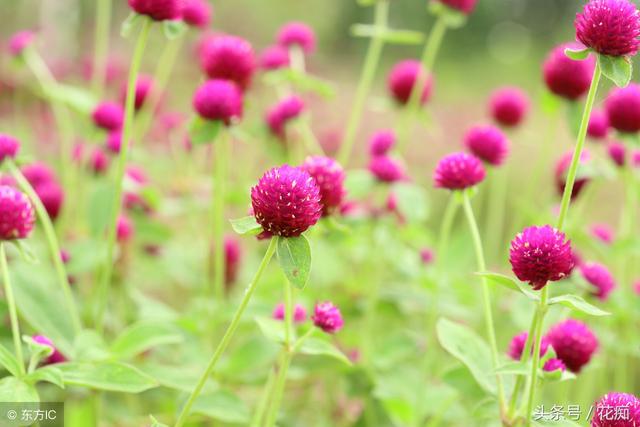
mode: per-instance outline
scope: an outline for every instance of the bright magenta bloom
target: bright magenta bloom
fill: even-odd
[[[184,22],[191,26],[199,28],[206,28],[210,25],[211,21],[212,10],[208,1],[204,0],[183,0],[184,2],[182,13],[182,18]]]
[[[236,281],[238,272],[242,258],[242,252],[239,241],[233,236],[225,237],[224,245],[225,255],[225,284],[228,286],[232,284]]]
[[[566,366],[563,361],[557,358],[553,358],[546,361],[543,367],[543,370],[547,372],[552,372],[558,370],[562,371],[566,371]]]
[[[139,75],[137,79],[135,88],[134,105],[136,111],[141,109],[143,107],[153,88],[154,84],[152,77],[145,75]],[[125,83],[121,88],[120,99],[123,105],[125,104],[127,95],[127,86]]]
[[[229,126],[233,120],[241,118],[243,111],[242,94],[235,84],[226,80],[216,79],[207,81],[197,89],[193,99],[193,106],[197,113],[204,119],[208,120],[221,121]]]
[[[540,290],[550,281],[557,281],[570,274],[574,264],[570,241],[566,240],[565,234],[548,225],[540,227],[536,226],[527,227],[512,240],[509,259],[514,273],[520,281],[527,282],[536,290]]]
[[[611,244],[614,239],[614,232],[608,224],[594,224],[590,229],[591,235],[602,242],[606,244]]]
[[[495,166],[501,165],[505,159],[509,151],[509,141],[501,130],[494,126],[488,125],[486,126],[474,126],[467,132],[464,138],[464,142],[467,147],[475,156],[489,164]]]
[[[397,160],[387,155],[375,156],[370,159],[368,169],[378,181],[389,183],[396,182],[404,179],[406,175],[403,165]]]
[[[284,165],[272,169],[266,172],[255,186],[251,190],[252,207],[256,220],[268,234],[286,237],[293,237],[298,236],[316,223],[321,216],[322,210],[320,191],[314,179],[305,171],[299,168]]]
[[[250,85],[256,66],[256,62],[253,49],[249,42],[239,37],[228,35],[221,35],[208,38],[204,43],[201,52],[201,66],[210,79],[223,79],[230,80],[236,83],[241,90],[246,90]]]
[[[309,173],[316,183],[320,191],[321,201],[323,209],[323,216],[328,216],[341,206],[346,193],[344,186],[346,175],[341,165],[336,161],[328,157],[320,156],[309,156],[301,166],[302,169]]]
[[[122,126],[124,118],[124,111],[121,105],[113,102],[101,102],[94,110],[92,114],[92,118],[96,126],[109,131],[114,131],[120,129]]]
[[[514,360],[518,361],[521,359],[528,336],[528,334],[526,331],[514,336],[509,345],[508,355]],[[547,351],[550,344],[546,337],[542,337],[541,341],[540,352],[539,351],[540,357],[545,355]],[[533,342],[532,344],[531,353],[533,353]]]
[[[31,31],[26,30],[15,33],[10,39],[8,45],[9,53],[13,56],[19,56],[23,51],[26,48],[32,43],[35,37],[35,33]]]
[[[596,289],[592,294],[602,301],[606,301],[616,286],[615,280],[613,276],[605,266],[599,263],[593,262],[582,263],[580,267],[580,273],[585,280]]]
[[[587,130],[587,134],[590,138],[599,140],[606,139],[609,133],[609,129],[610,125],[608,115],[603,111],[598,109],[594,109],[591,114]]]
[[[462,190],[476,185],[483,181],[486,175],[486,172],[480,160],[474,156],[466,153],[461,152],[459,153],[453,153],[446,156],[439,161],[434,172],[433,178],[435,187],[453,190]]]
[[[4,134],[0,134],[0,165],[6,158],[14,159],[18,153],[20,149],[20,145],[19,141],[15,138],[9,135]]]
[[[278,44],[286,48],[290,48],[292,46],[298,46],[307,54],[313,53],[316,44],[314,31],[309,26],[301,22],[291,22],[286,24],[279,30],[277,38]]]
[[[476,5],[477,0],[437,0],[437,1],[461,12],[468,15],[468,14],[472,13]]]
[[[490,98],[490,112],[493,119],[499,124],[506,127],[514,127],[519,125],[524,120],[529,108],[529,101],[527,96],[521,89],[514,87],[505,87],[495,91]]]
[[[396,64],[390,72],[387,83],[389,91],[397,103],[404,105],[409,101],[410,96],[419,74],[425,72],[420,62],[416,60],[405,60]],[[425,104],[431,95],[433,78],[429,74],[421,98],[421,103]]]
[[[134,226],[132,221],[125,215],[122,215],[118,218],[116,232],[118,242],[123,243],[129,241],[132,237],[134,233]]]
[[[307,318],[307,312],[304,306],[299,304],[295,304],[293,312],[293,319],[294,323],[304,323]],[[272,317],[277,320],[284,320],[286,316],[285,313],[285,305],[279,302],[273,310]]]
[[[265,70],[273,70],[289,66],[290,62],[289,53],[287,49],[279,45],[275,45],[266,48],[262,53],[260,57],[260,63],[261,67]]]
[[[129,5],[136,13],[148,16],[157,21],[181,19],[183,0],[128,0]]]
[[[58,363],[62,363],[67,361],[66,357],[60,353],[60,352],[55,346],[51,340],[45,336],[37,335],[32,337],[33,341],[40,344],[46,345],[52,349],[52,353],[44,360],[44,364],[46,365]]]
[[[628,56],[635,55],[638,50],[640,31],[640,18],[636,7],[630,0],[590,0],[584,7],[582,13],[578,13],[575,20],[576,39],[586,46],[601,54],[612,56]]]
[[[10,186],[2,185],[0,187],[0,240],[5,241],[23,239],[29,236],[35,224],[35,218],[34,209],[28,197],[24,194]]]
[[[316,304],[312,318],[315,326],[321,329],[326,333],[333,334],[339,331],[343,327],[344,323],[340,310],[330,302],[323,302]]]
[[[620,142],[616,141],[611,141],[607,146],[607,152],[610,158],[615,165],[619,167],[623,167],[626,163],[626,148],[624,144]]]
[[[375,133],[371,138],[369,144],[369,151],[371,156],[378,156],[385,155],[392,149],[396,142],[396,138],[395,133],[391,130],[382,130]]]
[[[635,427],[640,426],[640,400],[635,396],[630,394],[613,392],[605,395],[599,400],[595,404],[591,421],[591,427]]]
[[[290,95],[280,101],[267,112],[265,120],[272,134],[282,139],[286,139],[286,133],[285,129],[288,122],[297,118],[301,115],[305,107],[304,101],[298,95]]]
[[[575,100],[586,94],[590,87],[595,66],[595,59],[592,54],[585,60],[578,61],[570,58],[565,55],[565,48],[579,49],[581,46],[574,43],[566,43],[556,47],[550,52],[545,61],[543,67],[543,72],[545,83],[551,92],[561,97],[571,100]]]
[[[626,133],[635,133],[640,131],[640,84],[632,83],[624,88],[613,88],[605,101],[605,109],[611,126],[617,130]]]
[[[572,319],[568,319],[554,326],[547,335],[548,338],[557,355],[571,372],[578,373],[589,362],[599,346],[599,342],[591,330],[583,323],[577,320]]]

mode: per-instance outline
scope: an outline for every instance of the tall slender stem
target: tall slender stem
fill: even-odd
[[[494,369],[498,367],[498,356],[497,343],[494,326],[491,302],[491,298],[489,284],[487,279],[483,276],[482,281],[483,302],[485,322],[492,355],[492,361]],[[463,207],[471,231],[476,257],[478,269],[481,271],[486,271],[486,266],[481,238],[475,217],[472,208],[468,192],[466,190],[462,192],[463,200]],[[501,413],[504,408],[505,399],[504,394],[504,389],[501,377],[498,375],[496,376],[498,391],[498,396],[500,405]]]
[[[52,222],[46,210],[39,197],[31,185],[14,163],[10,159],[5,160],[12,175],[22,190],[25,192],[32,202],[42,225],[46,238],[53,264],[56,271],[57,278],[64,297],[66,306],[71,318],[74,329],[77,334],[82,328],[79,314],[75,300],[71,290],[67,272],[61,257],[61,251]]]
[[[357,132],[359,128],[366,100],[372,86],[376,71],[385,43],[382,36],[387,26],[389,4],[389,0],[380,0],[376,2],[374,14],[374,23],[376,31],[371,40],[367,51],[355,96],[347,124],[344,137],[337,157],[339,162],[346,166],[348,162],[352,152]]]
[[[459,203],[456,197],[451,197],[445,209],[439,235],[438,248],[437,256],[438,256],[440,260],[443,260],[446,254],[455,217],[459,207]]]
[[[212,191],[213,190],[211,211],[212,215],[213,271],[212,281],[211,282],[215,297],[220,302],[224,296],[225,261],[224,238],[224,226],[225,196],[227,173],[226,169],[229,158],[229,148],[228,133],[224,128],[219,138],[213,143],[215,151],[214,156]]]
[[[523,365],[527,363],[532,352],[531,349],[536,326],[537,326],[538,311],[537,308],[534,312],[534,319],[531,324],[530,327],[520,360]],[[510,420],[513,416],[517,405],[518,396],[524,384],[524,376],[518,374],[509,406],[508,417]]]
[[[24,376],[25,372],[24,360],[21,341],[16,305],[14,297],[8,268],[4,242],[0,242],[0,268],[2,271],[2,279],[4,286],[5,295],[9,311],[11,326],[14,344],[16,356],[19,366],[20,373]]]
[[[150,29],[153,21],[145,17],[137,40],[130,67],[125,106],[125,117],[122,136],[122,142],[117,164],[115,180],[115,193],[113,197],[107,233],[107,252],[97,292],[98,298],[98,309],[96,317],[96,327],[102,330],[111,279],[113,271],[113,258],[116,244],[117,230],[117,223],[121,210],[121,203],[123,188],[123,182],[129,149],[133,133],[135,92],[137,78],[148,39]]]
[[[92,76],[92,88],[93,92],[99,99],[102,98],[106,81],[107,58],[109,47],[110,26],[111,16],[111,0],[96,0],[96,23],[94,37],[94,52]]]
[[[190,412],[193,405],[200,394],[209,377],[214,370],[217,363],[229,344],[239,324],[243,314],[256,288],[259,281],[274,253],[276,248],[277,238],[272,238],[265,254],[251,282],[248,286],[241,302],[234,316],[223,337],[219,343],[208,365],[181,411],[177,421],[174,427],[179,427],[183,426]]]
[[[548,287],[545,287],[541,292],[541,298],[537,310],[537,316],[534,317],[535,331],[534,339],[533,358],[529,380],[529,392],[527,402],[526,417],[526,426],[531,426],[531,416],[535,400],[535,396],[538,380],[537,375],[540,363],[540,351],[542,336],[541,338],[542,327],[544,322],[544,318],[547,310],[548,294]]]

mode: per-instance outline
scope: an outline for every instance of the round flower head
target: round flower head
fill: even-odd
[[[22,173],[27,180],[34,188],[51,181],[56,181],[55,175],[51,168],[46,165],[42,163],[35,163],[28,165],[24,166],[21,170]]]
[[[566,367],[564,363],[561,359],[556,358],[552,358],[548,360],[547,360],[543,366],[543,370],[546,372],[553,372],[559,370],[563,372],[566,371]]]
[[[588,363],[599,346],[598,340],[588,327],[583,323],[577,320],[572,319],[568,319],[552,327],[547,336],[559,359],[561,359],[569,371],[576,373],[580,372],[584,365]]]
[[[212,12],[209,2],[205,0],[183,0],[184,3],[182,11],[182,20],[188,25],[199,28],[206,28],[210,25]]]
[[[496,122],[501,125],[507,127],[514,127],[518,125],[524,120],[529,108],[529,101],[527,96],[521,89],[514,87],[505,87],[494,92],[490,99],[490,109],[491,115]]]
[[[314,312],[312,319],[315,326],[321,329],[325,332],[331,334],[338,332],[342,328],[344,324],[342,316],[338,308],[334,306],[331,302],[324,302],[315,304]]]
[[[608,115],[602,110],[597,109],[592,111],[589,121],[588,125],[587,134],[590,138],[598,140],[606,139],[609,133],[609,129],[610,125]]]
[[[20,143],[17,139],[5,134],[0,134],[0,165],[6,159],[14,159],[19,151],[20,147]]]
[[[428,265],[432,263],[435,258],[435,254],[434,254],[433,250],[432,250],[428,248],[422,248],[420,252],[420,258],[423,263],[423,264]]]
[[[135,91],[134,102],[134,106],[136,110],[140,110],[144,105],[150,93],[153,88],[153,80],[151,77],[144,75],[139,75],[136,82]],[[121,94],[120,98],[123,104],[126,102],[127,92],[127,86],[128,85],[124,84],[121,89]]]
[[[64,192],[61,186],[55,181],[51,181],[37,186],[34,189],[39,198],[52,221],[56,220],[61,212],[64,200]]]
[[[611,56],[626,56],[635,55],[638,49],[640,30],[640,18],[634,4],[628,0],[590,0],[584,7],[582,13],[578,13],[574,23],[576,30],[576,39],[586,46],[601,54]]]
[[[214,79],[225,79],[234,81],[243,91],[249,86],[255,69],[255,61],[253,48],[249,42],[241,38],[228,35],[223,35],[219,36],[214,36],[206,41],[202,50],[201,59],[201,66],[209,78]]]
[[[509,149],[509,141],[501,130],[494,126],[489,125],[487,126],[475,126],[470,129],[465,136],[464,141],[466,146],[475,156],[488,163],[494,166],[498,166],[502,164],[508,153]]]
[[[369,144],[369,151],[372,156],[380,156],[385,155],[392,149],[396,142],[396,136],[392,130],[382,130],[375,133],[371,138]]]
[[[640,131],[640,84],[632,83],[624,88],[613,88],[605,100],[605,110],[609,120],[610,126],[623,133],[635,133]]]
[[[272,134],[280,138],[285,139],[286,135],[285,128],[288,122],[300,116],[305,107],[304,101],[298,95],[291,95],[278,102],[277,104],[268,111],[265,119]]]
[[[67,361],[66,357],[60,353],[51,340],[45,336],[40,335],[32,336],[32,340],[39,344],[47,346],[51,348],[52,352],[43,362],[46,365],[58,363],[62,363]]]
[[[238,241],[235,237],[226,237],[224,242],[225,256],[225,284],[228,286],[232,284],[236,281],[237,276],[240,265],[242,254],[240,245]]]
[[[336,161],[328,157],[320,156],[309,156],[301,166],[301,169],[305,170],[315,181],[320,191],[323,216],[327,216],[334,212],[342,204],[345,194],[344,183],[346,176],[342,166]]]
[[[304,323],[307,318],[307,314],[306,310],[303,306],[299,304],[295,304],[293,312],[293,319],[294,323]],[[285,311],[285,305],[279,302],[273,310],[272,317],[277,320],[284,320],[286,316]]]
[[[626,160],[626,148],[624,144],[620,142],[616,141],[611,141],[607,146],[607,150],[609,157],[616,166],[621,167],[625,166]]]
[[[134,233],[134,226],[131,220],[126,216],[122,215],[117,219],[117,224],[116,233],[118,242],[124,243],[130,240]]]
[[[472,13],[476,5],[477,0],[436,0],[441,3],[451,8],[468,15],[468,14]]]
[[[255,186],[251,190],[252,207],[256,220],[263,228],[267,232],[277,236],[290,237],[298,236],[316,223],[321,216],[322,210],[320,191],[314,179],[305,171],[299,168],[284,165],[272,169],[266,172]]]
[[[242,94],[235,84],[226,80],[217,79],[207,81],[197,89],[193,99],[193,105],[195,110],[203,119],[210,120],[221,121],[227,125],[231,124],[234,119],[239,119],[243,114]]]
[[[148,16],[154,20],[158,21],[169,20],[176,20],[181,18],[183,4],[183,0],[128,0],[129,5],[136,13]]]
[[[309,54],[313,53],[316,44],[314,31],[309,26],[301,22],[291,22],[286,24],[279,30],[277,38],[278,44],[288,49],[294,46],[296,46],[303,50],[304,53]]]
[[[3,185],[0,188],[0,240],[5,241],[23,239],[29,236],[35,224],[35,216],[33,206],[27,196],[12,187]]]
[[[95,125],[103,129],[111,131],[117,130],[122,127],[124,116],[123,108],[119,104],[111,102],[102,102],[93,110],[92,117]]]
[[[633,285],[633,289],[636,294],[640,296],[640,280],[637,280]]]
[[[88,166],[91,171],[96,175],[103,175],[108,169],[110,162],[108,157],[103,150],[99,147],[95,147],[92,151],[88,160]],[[118,147],[118,153],[119,151],[119,145]]]
[[[35,37],[35,33],[31,31],[25,31],[20,31],[14,34],[9,40],[8,45],[9,53],[13,56],[18,56],[22,54],[23,50],[29,46],[33,41]]]
[[[595,59],[592,54],[585,60],[573,60],[565,55],[565,49],[570,48],[575,49],[581,47],[573,42],[556,46],[547,57],[544,63],[543,68],[544,81],[551,92],[561,97],[571,100],[577,99],[584,95],[588,91],[591,84],[595,63]]]
[[[275,70],[281,68],[288,67],[290,63],[289,52],[283,47],[279,45],[275,45],[267,48],[263,51],[260,57],[260,66],[265,70]]]
[[[453,153],[446,156],[439,161],[434,172],[433,177],[435,187],[453,190],[462,190],[476,185],[483,181],[486,175],[486,171],[481,162],[476,156],[461,152],[459,153]]]
[[[614,233],[610,226],[606,224],[594,224],[590,229],[591,235],[602,242],[608,245],[612,243],[614,239]]]
[[[640,426],[640,400],[635,396],[630,394],[613,392],[606,394],[595,403],[591,420],[591,427],[635,427]]]
[[[382,182],[390,183],[399,181],[405,178],[405,173],[404,168],[400,162],[389,156],[384,155],[380,156],[375,156],[370,159],[368,169],[374,176],[378,180]]]
[[[550,281],[557,281],[570,274],[574,263],[572,255],[571,244],[563,233],[548,225],[540,227],[534,226],[526,228],[513,239],[511,243],[509,259],[514,273],[521,281],[529,283],[535,291],[541,289]]]
[[[122,133],[119,129],[108,134],[105,146],[108,151],[114,154],[118,154],[120,152],[122,143]]]
[[[615,279],[606,267],[600,263],[592,262],[582,263],[580,267],[580,272],[583,278],[591,285],[595,288],[592,294],[602,301],[606,301],[613,290],[616,286]]]
[[[415,60],[404,60],[395,65],[389,74],[387,83],[389,91],[396,102],[402,105],[406,104],[410,99],[413,88],[420,73],[425,72],[420,62]],[[421,103],[425,104],[428,100],[431,94],[432,88],[432,76],[429,74],[421,97]]]
[[[518,361],[521,359],[522,355],[528,336],[528,332],[523,332],[513,337],[509,345],[508,355],[514,360]],[[542,337],[541,341],[540,352],[539,351],[540,357],[545,355],[547,351],[550,344],[546,337]],[[531,353],[533,353],[533,344],[532,342]]]
[[[556,164],[555,171],[555,181],[557,190],[559,195],[563,194],[565,189],[567,174],[572,160],[573,152],[567,152],[560,158]],[[572,191],[571,198],[572,200],[579,196],[580,193],[584,187],[590,180],[588,176],[580,176],[580,171],[579,169]],[[585,149],[581,154],[579,162],[579,166],[585,166],[591,161],[590,153]]]

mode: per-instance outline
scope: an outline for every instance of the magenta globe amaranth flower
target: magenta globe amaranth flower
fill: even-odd
[[[158,21],[169,20],[176,20],[181,18],[183,4],[183,0],[128,0],[129,5],[136,13],[148,16],[154,20]]]
[[[588,125],[587,131],[587,135],[592,139],[599,140],[606,139],[609,133],[609,129],[610,127],[608,115],[602,110],[594,109],[591,114]]]
[[[339,309],[330,302],[324,302],[315,304],[314,312],[312,319],[315,326],[321,329],[326,333],[333,334],[339,331],[344,325],[343,319]]]
[[[33,205],[27,196],[14,188],[6,185],[0,185],[0,240],[5,241],[23,239],[29,236],[35,224],[35,217]]]
[[[208,120],[221,121],[227,125],[231,124],[234,119],[239,119],[243,114],[242,94],[235,84],[229,81],[220,79],[214,79],[206,82],[196,90],[193,100],[193,106],[197,113],[204,119]]]
[[[289,49],[294,46],[298,47],[306,54],[311,54],[315,49],[316,41],[314,32],[309,26],[302,22],[291,22],[286,24],[279,30],[277,38],[278,44]]]
[[[369,142],[369,152],[371,156],[377,156],[386,155],[394,146],[396,142],[396,138],[395,133],[391,130],[382,130],[375,133],[371,138]]]
[[[523,332],[513,337],[509,345],[509,348],[507,353],[512,359],[517,361],[521,359],[528,336],[528,332]],[[540,352],[539,350],[540,357],[544,356],[546,353],[550,344],[546,337],[542,337],[541,341]],[[531,353],[533,353],[533,343],[532,341]]]
[[[420,258],[423,264],[426,265],[432,264],[435,258],[435,254],[433,250],[429,248],[424,248],[420,250]]]
[[[262,53],[260,57],[260,65],[263,69],[268,71],[288,67],[290,63],[289,53],[287,49],[279,45],[275,45],[266,48]]]
[[[486,126],[474,126],[467,132],[464,138],[464,142],[467,148],[477,157],[490,165],[497,166],[501,165],[504,161],[509,151],[509,141],[501,130],[494,126],[488,125]]]
[[[204,0],[183,0],[182,19],[184,22],[191,26],[199,28],[206,28],[210,25],[211,21],[212,10],[208,1]]]
[[[18,153],[20,149],[20,145],[19,141],[15,138],[11,136],[4,134],[0,134],[0,165],[6,159],[14,159]]]
[[[404,179],[406,177],[404,167],[398,160],[386,155],[376,156],[371,158],[368,167],[369,170],[378,181],[389,183],[396,182]]]
[[[409,101],[411,94],[420,74],[426,73],[421,63],[416,60],[405,60],[397,63],[392,69],[387,80],[388,88],[392,96],[398,104],[405,105]],[[433,78],[430,74],[426,79],[423,91],[420,97],[421,104],[425,104],[431,95]]]
[[[293,311],[292,316],[294,323],[304,323],[307,318],[307,312],[304,306],[299,304],[295,304]],[[286,315],[285,312],[285,305],[279,302],[273,310],[272,317],[277,320],[285,320]]]
[[[342,203],[345,195],[344,183],[346,176],[342,166],[336,161],[328,157],[320,156],[309,156],[301,166],[301,169],[305,170],[315,181],[320,191],[321,201],[323,209],[323,216],[327,216],[337,210]]]
[[[116,232],[117,242],[124,243],[128,241],[133,237],[134,233],[134,225],[130,218],[124,215],[120,215],[117,221]]]
[[[225,285],[229,286],[236,282],[240,265],[242,258],[242,252],[239,241],[234,237],[226,237],[224,241],[225,259]]]
[[[139,75],[136,82],[134,93],[134,107],[136,111],[141,109],[144,105],[150,94],[153,89],[154,83],[153,79],[149,76],[145,75]],[[121,88],[120,99],[123,105],[126,101],[128,87],[125,83]]]
[[[578,373],[591,359],[598,348],[599,343],[596,337],[587,325],[577,320],[572,319],[568,319],[551,328],[547,335],[549,340],[557,355],[571,372]]]
[[[640,280],[636,280],[633,285],[633,290],[639,297],[640,295]]]
[[[541,227],[535,226],[526,228],[513,239],[511,243],[509,260],[512,266],[512,270],[519,280],[527,282],[536,290],[540,290],[550,281],[557,281],[570,274],[574,264],[570,241],[566,240],[565,234],[550,226],[546,225]]]
[[[561,97],[571,100],[575,100],[586,94],[590,87],[595,66],[595,58],[591,54],[587,59],[578,61],[570,58],[565,55],[565,48],[578,49],[582,46],[575,43],[567,43],[558,46],[553,49],[547,57],[543,65],[543,74],[545,83],[551,92]]]
[[[545,362],[543,366],[543,370],[546,372],[553,372],[558,371],[558,370],[562,372],[566,371],[566,366],[562,360],[557,358],[551,358]]]
[[[593,224],[590,229],[590,234],[597,239],[603,243],[609,245],[614,242],[614,232],[611,227],[607,224]]]
[[[529,101],[527,95],[520,89],[516,87],[505,87],[495,91],[490,98],[489,104],[491,116],[499,125],[506,127],[514,127],[520,125],[525,118],[529,108]]]
[[[240,89],[245,90],[250,84],[256,66],[253,48],[249,42],[239,37],[228,35],[212,36],[205,41],[201,54],[201,66],[209,78],[214,79],[224,79],[232,81],[236,83]]]
[[[42,184],[52,181],[56,181],[56,176],[52,169],[43,163],[36,162],[25,166],[20,170],[29,183],[35,188]]]
[[[263,228],[267,232],[273,235],[288,237],[298,236],[316,223],[322,214],[320,190],[312,176],[307,172],[299,168],[284,165],[272,169],[266,172],[255,186],[251,190],[252,207],[256,220]]]
[[[110,131],[114,131],[120,129],[122,126],[124,118],[124,111],[121,105],[113,102],[102,102],[93,110],[92,117],[95,125],[103,129]]]
[[[13,56],[17,56],[21,55],[25,48],[27,48],[32,43],[35,38],[35,33],[31,31],[27,30],[23,30],[18,32],[11,36],[8,43],[8,47],[9,53]]]
[[[573,152],[568,152],[563,154],[556,164],[555,171],[555,182],[557,191],[560,196],[562,196],[565,189],[567,176],[572,160]],[[589,176],[580,173],[580,169],[579,168],[573,187],[571,197],[572,200],[579,196],[582,190],[590,180]],[[589,151],[585,149],[581,153],[579,161],[579,166],[585,166],[590,162],[591,158]]]
[[[65,196],[61,185],[55,181],[51,181],[34,187],[35,191],[52,221],[56,220],[60,214],[64,201]]]
[[[459,153],[453,153],[446,156],[439,161],[433,175],[434,187],[452,190],[461,190],[475,186],[484,180],[486,173],[481,161],[476,156],[461,152]]]
[[[630,0],[590,0],[584,7],[583,11],[577,14],[574,24],[576,29],[576,39],[586,46],[601,54],[611,56],[628,56],[635,55],[638,50],[640,31],[640,18],[636,7]]]
[[[623,133],[635,133],[640,131],[640,84],[632,83],[624,88],[613,88],[605,100],[605,110],[607,114],[610,126]]]
[[[594,287],[593,295],[602,301],[606,301],[616,286],[615,279],[608,269],[602,264],[595,262],[589,262],[581,264],[580,268],[581,275],[588,283]]]
[[[593,408],[591,422],[591,427],[635,427],[640,426],[640,400],[634,395],[623,393],[612,392],[605,395],[596,402]]]
[[[611,160],[615,165],[619,167],[623,167],[626,163],[626,148],[624,144],[620,142],[616,141],[611,141],[607,146],[607,152]]]
[[[468,14],[472,13],[476,5],[477,0],[433,0],[443,4],[451,8],[468,15]]]
[[[46,365],[66,362],[67,358],[56,348],[54,344],[50,339],[45,336],[41,335],[36,335],[32,337],[34,342],[50,347],[52,351],[50,355],[46,357],[46,358],[42,363]]]
[[[265,119],[272,134],[285,140],[286,134],[285,130],[287,123],[299,117],[302,113],[304,111],[305,105],[304,101],[298,95],[290,95],[280,101],[268,111]]]

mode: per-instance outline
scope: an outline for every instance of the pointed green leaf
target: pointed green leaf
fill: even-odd
[[[152,423],[151,426],[152,427],[169,427],[168,425],[161,423],[157,420],[154,416],[150,415],[150,419]]]
[[[165,36],[168,40],[174,40],[180,37],[185,34],[187,30],[187,26],[185,22],[181,20],[164,20],[163,23],[163,32]]]
[[[526,376],[530,374],[530,368],[525,364],[519,361],[513,361],[498,367],[495,371],[498,374],[515,375]]]
[[[4,367],[8,372],[14,376],[18,377],[20,371],[18,361],[14,354],[7,349],[2,345],[0,343],[0,365]]]
[[[565,55],[569,58],[573,60],[579,61],[587,59],[590,53],[591,53],[591,49],[590,48],[578,49],[566,48],[564,51]]]
[[[25,377],[25,380],[35,385],[39,382],[48,382],[57,386],[63,389],[65,388],[64,381],[64,377],[62,371],[54,365],[49,365],[38,369],[33,372]]]
[[[606,77],[619,87],[626,87],[630,82],[632,75],[632,63],[627,57],[619,56],[621,57],[616,57],[599,54],[597,57],[599,66],[600,66],[602,73]]]
[[[408,183],[401,183],[393,186],[393,193],[396,198],[398,211],[409,222],[422,222],[428,219],[429,213],[429,200],[426,191],[420,186]]]
[[[206,120],[198,116],[194,118],[190,125],[189,132],[192,144],[198,145],[212,143],[214,142],[223,125],[221,121]]]
[[[314,355],[321,355],[331,357],[351,366],[351,362],[345,354],[328,341],[318,338],[311,337],[306,339],[301,346],[299,351],[301,354]]]
[[[132,366],[121,362],[68,362],[56,365],[63,373],[65,384],[74,385],[85,387],[92,389],[126,393],[140,393],[155,387],[158,385],[154,379]]]
[[[142,17],[142,15],[132,12],[125,20],[122,24],[120,33],[123,38],[128,38],[131,34],[135,28],[138,22]]]
[[[559,304],[573,309],[589,315],[596,316],[606,316],[611,314],[587,302],[581,297],[574,295],[562,295],[560,296],[554,297],[549,300],[549,305]]]
[[[247,216],[242,218],[229,220],[233,229],[237,234],[242,235],[257,235],[263,231],[262,226],[258,224],[254,216]]]
[[[528,298],[537,301],[540,299],[538,295],[531,291],[526,285],[507,276],[501,274],[490,272],[478,272],[476,274],[487,279],[491,283],[497,284],[502,286],[513,291],[520,293],[524,295]]]
[[[38,393],[34,386],[14,377],[4,377],[0,382],[0,402],[16,402],[35,403],[40,401]]]
[[[237,396],[226,390],[218,390],[218,391],[198,397],[193,406],[192,411],[198,414],[204,415],[213,419],[227,423],[233,423],[245,425],[249,422],[250,415],[249,410],[245,403]]]
[[[141,322],[127,328],[114,342],[111,347],[111,351],[117,357],[124,360],[129,359],[152,348],[163,345],[180,343],[182,341],[182,337],[178,330],[174,325],[169,323],[147,322]]]
[[[297,288],[302,290],[306,285],[309,277],[311,266],[311,251],[309,243],[304,235],[288,238],[282,237],[278,237],[277,248],[277,255],[280,266],[291,284]]]
[[[424,34],[418,31],[406,30],[399,30],[389,29],[382,34],[383,40],[389,44],[408,45],[418,45],[422,43],[424,39]]]
[[[257,317],[255,320],[264,336],[269,340],[276,343],[282,343],[285,341],[285,337],[284,322],[279,320],[268,318],[261,317]]]

